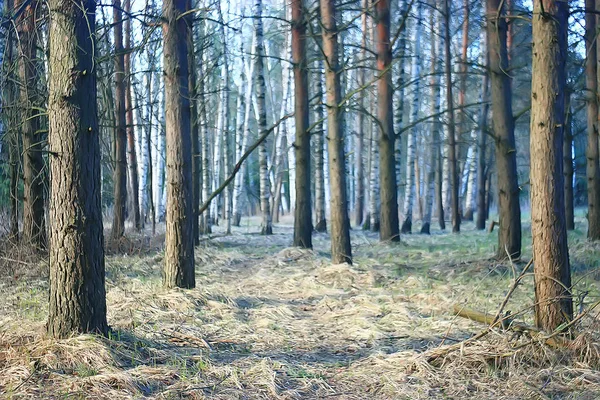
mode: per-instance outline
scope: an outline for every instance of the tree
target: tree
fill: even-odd
[[[450,45],[450,4],[449,0],[444,0],[444,15],[445,19],[444,30],[445,58],[445,73],[447,90],[446,93],[446,99],[448,110],[448,157],[450,177],[451,197],[452,229],[455,233],[460,232],[459,188],[459,175],[457,159],[457,150],[455,132],[454,112],[452,88],[452,72]]]
[[[377,68],[380,74],[378,84],[378,117],[381,124],[381,130],[379,142],[380,166],[380,241],[399,241],[399,224],[394,151],[395,138],[393,126],[393,108],[392,99],[393,93],[391,67],[390,22],[390,0],[381,0],[376,3],[377,28]]]
[[[341,118],[342,110],[340,106],[341,98],[340,75],[340,66],[338,56],[338,48],[335,0],[320,0],[320,5],[322,28],[323,51],[326,59],[325,66],[326,88],[326,100],[328,131],[327,141],[328,145],[329,176],[330,182],[330,198],[331,244],[332,262],[337,263],[352,263],[352,258],[347,205],[344,146],[344,135],[341,129]]]
[[[262,17],[262,0],[256,0],[254,8],[254,24],[256,39],[256,46],[254,50],[256,56],[255,60],[256,76],[256,99],[259,131],[261,136],[267,131],[266,98],[266,88],[263,59],[264,55],[263,30]],[[270,183],[268,174],[267,151],[265,142],[262,141],[258,149],[259,161],[260,185],[260,201],[262,217],[261,235],[272,235],[272,219],[270,209]]]
[[[190,38],[186,19],[181,16],[188,11],[187,0],[164,0],[163,5],[163,20],[164,56],[163,60],[165,91],[165,124],[166,132],[167,196],[165,250],[165,263],[163,275],[163,285],[168,288],[178,287],[185,288],[195,288],[194,260],[193,211],[191,134],[188,57],[188,42]]]
[[[100,151],[96,96],[95,39],[95,19],[96,3],[92,0],[50,0],[49,57],[49,96],[48,103],[49,125],[49,146],[51,183],[49,207],[50,235],[50,299],[47,329],[51,336],[61,338],[80,332],[94,332],[107,335],[104,252],[100,181]]]
[[[19,50],[19,72],[21,83],[21,103],[25,110],[23,114],[21,127],[23,150],[23,240],[37,248],[46,248],[46,239],[44,205],[44,164],[42,148],[41,121],[41,114],[39,110],[43,103],[39,90],[40,76],[39,71],[40,63],[37,57],[37,44],[36,21],[39,16],[38,9],[41,5],[36,1],[32,1],[22,12],[17,22]],[[17,9],[22,6],[22,2],[18,2]]]
[[[306,19],[304,15],[305,6],[303,0],[292,0],[291,4],[292,20],[292,49],[295,95],[295,117],[296,127],[295,144],[296,166],[295,170],[296,176],[295,184],[296,190],[296,202],[294,220],[294,245],[305,248],[312,248],[312,227],[310,167],[310,133],[308,129],[309,125],[309,106],[306,55]]]
[[[111,235],[113,239],[119,239],[124,235],[126,208],[127,184],[127,142],[126,119],[126,96],[125,73],[123,38],[123,25],[121,0],[113,0],[114,40],[115,53],[114,58],[115,78],[115,150],[114,161],[115,159],[113,180],[114,184],[114,203],[113,222]]]
[[[514,128],[514,119],[512,113],[512,92],[510,78],[508,73],[507,30],[506,18],[502,17],[501,0],[487,0],[487,33],[491,82],[491,97],[493,120],[492,126],[495,143],[495,148],[498,192],[499,224],[497,258],[503,259],[509,256],[513,259],[519,258],[521,253],[521,217],[520,212]]]
[[[574,215],[574,205],[573,182],[574,171],[573,162],[573,153],[572,149],[573,145],[572,122],[573,114],[571,108],[571,90],[567,88],[567,92],[565,96],[565,111],[566,115],[565,120],[564,138],[563,145],[563,163],[565,208],[566,230],[575,230]]]
[[[314,130],[311,134],[314,144],[314,181],[315,193],[314,197],[315,207],[315,230],[318,232],[327,232],[326,211],[325,186],[324,151],[324,138],[325,136],[323,118],[324,120],[323,99],[323,85],[322,81],[323,71],[323,61],[317,60],[317,65],[316,70],[313,75],[315,104],[313,105],[315,124]]]
[[[530,134],[531,166],[531,208],[534,270],[535,284],[535,322],[538,327],[550,332],[572,319],[573,309],[570,290],[571,284],[565,215],[563,187],[563,138],[565,127],[565,109],[568,7],[566,2],[558,0],[535,0],[532,22],[533,28],[533,49]]]
[[[598,105],[597,58],[596,27],[597,18],[594,13],[597,9],[595,0],[586,0],[585,4],[587,11],[585,16],[586,63],[586,87],[588,91],[587,98],[587,128],[588,136],[586,152],[587,165],[586,169],[588,198],[588,230],[587,237],[591,240],[600,240],[600,156],[597,119],[599,114],[598,111]]]

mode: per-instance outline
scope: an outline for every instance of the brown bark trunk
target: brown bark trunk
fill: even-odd
[[[599,159],[600,159],[598,131],[598,93],[597,70],[597,49],[596,32],[597,16],[591,12],[587,12],[585,17],[586,25],[586,31],[585,35],[587,60],[586,58],[586,85],[588,92],[587,117],[587,124],[588,138],[586,151],[587,165],[586,169],[587,177],[588,205],[588,230],[587,237],[591,240],[600,240],[600,168]],[[588,11],[596,11],[598,8],[595,0],[586,0],[585,4]]]
[[[127,142],[126,119],[126,107],[125,103],[126,93],[123,39],[123,26],[121,0],[113,0],[114,37],[115,57],[114,55],[115,75],[115,136],[114,173],[113,177],[114,191],[114,199],[113,222],[111,235],[113,239],[119,239],[124,235],[126,210],[127,182]]]
[[[312,248],[312,227],[310,167],[310,149],[309,112],[308,89],[306,55],[306,19],[304,14],[305,6],[303,0],[292,0],[291,4],[292,20],[292,51],[295,93],[295,122],[296,128],[295,151],[296,163],[295,170],[296,178],[295,182],[296,194],[296,200],[294,220],[294,246],[306,248]]]
[[[47,326],[48,333],[53,337],[64,338],[78,332],[94,332],[107,335],[108,329],[106,316],[105,276],[102,215],[101,210],[99,129],[97,120],[95,50],[95,36],[88,33],[95,30],[95,1],[50,0],[49,57],[50,72],[49,79],[49,99],[48,103],[51,188],[49,207],[50,235],[50,277],[49,314]]]
[[[461,55],[459,69],[459,82],[458,105],[459,110],[457,123],[458,131],[457,136],[459,141],[457,144],[458,148],[459,182],[461,182],[460,178],[464,176],[467,165],[466,161],[469,144],[469,137],[468,139],[469,130],[467,122],[468,118],[464,107],[466,98],[467,82],[467,70],[469,38],[470,14],[470,0],[464,0],[463,6],[464,14],[462,28],[462,34]],[[462,198],[463,192],[462,187],[459,190],[459,197]],[[462,208],[463,201],[459,199],[459,208]],[[470,218],[466,218],[466,220],[472,220],[472,214]],[[462,210],[459,210],[462,216]]]
[[[199,244],[200,236],[200,217],[198,211],[201,204],[201,180],[200,157],[199,116],[197,102],[198,104],[198,92],[196,86],[196,58],[195,54],[193,20],[192,14],[187,18],[188,36],[188,50],[189,91],[190,101],[191,129],[192,172],[192,181],[193,201],[192,205],[193,211],[193,236],[195,245]],[[191,0],[188,0],[187,8],[192,9]]]
[[[535,292],[535,322],[537,327],[552,332],[562,324],[567,323],[573,318],[573,308],[571,294],[571,282],[564,207],[563,180],[563,137],[565,126],[565,101],[568,16],[568,6],[566,2],[558,0],[535,0],[532,23],[533,35],[532,88],[530,131],[531,169],[531,207]]]
[[[347,203],[344,146],[344,134],[341,128],[341,117],[342,110],[339,106],[341,99],[340,74],[336,20],[335,0],[320,0],[323,44],[323,49],[326,60],[325,66],[326,88],[326,105],[328,117],[328,151],[330,190],[331,251],[333,263],[352,263],[352,258]]]
[[[518,178],[517,173],[514,125],[511,102],[512,94],[510,79],[508,75],[508,64],[506,40],[507,30],[507,24],[500,8],[502,0],[488,0],[487,7],[487,25],[489,56],[491,79],[491,94],[493,118],[493,133],[495,138],[497,181],[498,179],[498,196],[499,224],[497,258],[503,259],[509,256],[513,259],[519,258],[521,253],[521,229]]]
[[[395,140],[393,125],[393,110],[392,97],[393,93],[391,67],[390,24],[390,0],[381,0],[376,3],[377,28],[377,68],[380,74],[378,84],[378,117],[381,124],[381,131],[379,139],[380,171],[379,177],[380,181],[380,241],[399,241],[399,225],[394,148]]]
[[[124,0],[124,9],[127,16],[124,22],[125,48],[124,61],[124,67],[126,91],[125,95],[126,127],[128,146],[128,154],[129,158],[128,162],[130,182],[131,186],[130,191],[131,195],[130,204],[132,205],[131,216],[136,230],[141,230],[143,225],[140,214],[139,193],[139,180],[137,154],[135,143],[135,136],[132,99],[132,92],[131,43],[131,18],[129,15],[131,12],[131,0]]]
[[[445,22],[444,26],[445,64],[445,73],[447,89],[446,94],[446,98],[448,110],[448,149],[451,195],[452,231],[456,233],[460,231],[459,189],[459,175],[457,159],[457,150],[455,133],[454,110],[452,88],[452,71],[450,47],[450,0],[444,0],[444,8]]]
[[[37,248],[46,248],[46,236],[44,206],[44,163],[42,155],[42,136],[40,132],[41,124],[40,112],[37,108],[42,106],[43,100],[40,95],[38,86],[40,81],[40,77],[38,72],[39,62],[37,58],[37,43],[36,22],[38,2],[33,0],[23,11],[17,22],[17,29],[19,37],[19,72],[21,83],[21,103],[25,109],[22,120],[21,128],[23,148],[23,241]],[[18,2],[17,8],[21,6],[22,2]]]
[[[191,125],[189,92],[188,43],[190,39],[186,18],[180,16],[187,11],[187,0],[165,0],[163,4],[163,21],[164,57],[163,61],[165,90],[165,106],[167,193],[165,251],[165,263],[163,275],[163,285],[168,288],[178,287],[187,288],[195,288],[193,221],[192,165],[191,140]]]

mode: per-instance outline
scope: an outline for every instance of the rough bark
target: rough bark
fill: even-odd
[[[46,235],[44,205],[44,163],[42,154],[41,116],[38,108],[42,106],[44,101],[39,94],[40,76],[38,70],[40,63],[37,57],[37,43],[36,20],[38,16],[37,10],[40,5],[37,0],[27,5],[18,19],[17,24],[19,50],[19,72],[21,83],[20,97],[23,109],[21,130],[23,149],[23,238],[24,242],[41,249],[46,248]],[[17,8],[21,7],[22,1],[17,1]]]
[[[392,98],[393,94],[391,64],[392,55],[390,43],[390,0],[381,0],[376,3],[377,39],[376,43],[377,53],[377,68],[379,72],[378,91],[378,116],[381,127],[379,143],[380,165],[380,241],[399,241],[399,226],[394,147],[395,141],[393,122],[393,109]]]
[[[131,17],[128,15],[123,24],[125,38],[124,59],[125,87],[126,128],[128,145],[128,163],[131,188],[131,195],[129,200],[132,208],[130,216],[133,220],[133,224],[136,230],[141,230],[143,223],[140,213],[139,192],[139,181],[138,166],[134,125],[132,97],[132,87],[131,48]],[[131,0],[124,0],[124,10],[127,14],[131,13]]]
[[[49,335],[58,338],[65,338],[74,333],[93,332],[107,335],[103,228],[101,206],[100,161],[100,151],[96,96],[96,70],[94,66],[95,36],[88,33],[95,30],[95,11],[96,5],[95,1],[50,0],[49,57],[49,97],[48,101],[51,186],[49,206],[50,236],[50,276],[49,313],[47,327]]]
[[[200,136],[198,104],[197,77],[197,71],[194,36],[194,25],[193,14],[189,14],[187,20],[187,31],[188,39],[187,43],[189,82],[190,109],[191,127],[192,175],[192,193],[193,201],[192,205],[193,211],[193,236],[195,245],[199,245],[200,235],[200,216],[198,211],[201,204],[201,181],[200,154]],[[187,8],[192,9],[192,5],[191,0],[188,0]]]
[[[364,112],[365,108],[366,90],[361,90],[359,94],[359,110],[357,114],[357,129],[355,141],[355,178],[356,182],[355,189],[355,201],[354,214],[355,224],[358,228],[362,225],[365,215],[365,171],[363,157],[364,146],[365,116]],[[360,60],[364,63],[366,59],[367,43],[367,12],[363,12],[361,18],[362,34]],[[366,69],[363,65],[358,71],[358,83],[359,87],[364,87],[366,83]],[[366,11],[369,0],[361,0],[361,7]]]
[[[482,81],[482,105],[480,111],[477,144],[477,161],[476,206],[477,210],[476,223],[476,229],[480,230],[484,230],[487,217],[486,196],[486,182],[487,172],[486,168],[487,130],[487,123],[489,107],[489,75],[488,68],[489,64],[488,49],[486,44],[486,35],[483,31],[482,36],[483,43],[482,47],[484,54],[484,64],[486,67]]]
[[[564,184],[565,212],[566,230],[575,230],[574,215],[574,205],[573,182],[574,171],[573,162],[573,153],[572,149],[573,145],[572,124],[571,95],[571,90],[567,88],[565,98],[565,123],[563,149],[563,164]]]
[[[306,19],[304,13],[305,5],[303,0],[292,0],[291,4],[292,20],[292,50],[295,96],[295,123],[296,127],[295,142],[296,166],[295,170],[296,180],[296,201],[294,219],[294,246],[306,248],[312,248],[312,227],[310,167],[310,144],[308,87],[306,53]]]
[[[188,47],[189,36],[187,22],[181,15],[188,11],[187,0],[165,0],[163,4],[163,59],[165,94],[165,124],[166,132],[167,196],[165,250],[165,264],[163,274],[163,285],[168,288],[178,287],[185,288],[195,288],[194,254],[192,170],[190,101],[189,92]]]
[[[333,263],[352,263],[352,258],[347,203],[344,146],[344,134],[341,128],[341,118],[342,110],[339,106],[341,99],[340,74],[340,66],[339,62],[335,4],[334,0],[320,0],[320,6],[322,27],[323,49],[326,60],[325,66],[326,88],[326,98],[328,133],[327,137],[330,187],[331,250]]]
[[[588,12],[585,17],[586,27],[585,39],[586,43],[586,84],[588,100],[587,105],[587,126],[588,136],[586,154],[587,163],[586,170],[587,179],[588,211],[588,230],[587,237],[591,240],[600,240],[600,161],[598,122],[598,93],[597,70],[597,51],[596,30],[597,18],[594,13]],[[588,11],[596,11],[598,8],[595,0],[586,0],[585,4]]]
[[[115,101],[115,131],[114,144],[115,148],[113,181],[114,187],[114,200],[113,221],[111,235],[113,239],[118,240],[124,235],[127,197],[127,141],[126,118],[126,93],[123,36],[123,24],[121,0],[113,0],[114,41],[115,53],[114,59]]]
[[[519,191],[517,171],[514,126],[511,101],[512,93],[510,78],[508,74],[508,61],[506,40],[507,36],[507,25],[506,18],[502,15],[503,10],[498,7],[502,5],[502,0],[488,0],[487,7],[487,32],[491,81],[491,93],[493,120],[492,127],[495,143],[496,168],[497,174],[499,223],[497,257],[504,260],[509,254],[512,259],[520,258],[521,251],[521,221],[519,199]]]
[[[201,149],[202,193],[202,199],[207,200],[211,193],[210,156],[210,138],[207,114],[207,104],[205,96],[206,76],[205,72],[206,58],[206,53],[204,50],[199,57],[203,61],[198,71],[202,73],[198,81],[198,89],[200,104],[199,112],[201,135]],[[212,232],[211,206],[209,206],[200,216],[200,234],[208,234]]]
[[[460,231],[459,189],[459,175],[457,157],[457,148],[456,144],[453,99],[452,71],[450,45],[450,4],[449,0],[444,0],[444,11],[445,21],[444,28],[445,60],[446,94],[448,113],[448,158],[450,178],[451,199],[452,231],[456,233]]]
[[[256,44],[255,51],[256,57],[255,61],[256,65],[256,89],[258,124],[258,128],[261,135],[265,133],[267,129],[266,100],[266,88],[263,58],[264,54],[262,11],[262,0],[256,0],[254,7],[254,25],[256,37]],[[268,173],[268,167],[266,143],[262,142],[258,149],[259,163],[260,187],[260,201],[262,217],[261,230],[261,234],[266,235],[273,234],[270,207],[270,183]]]
[[[571,294],[571,281],[566,229],[563,187],[563,138],[565,126],[565,104],[568,14],[568,6],[566,2],[558,0],[535,0],[532,22],[533,28],[533,47],[530,137],[531,163],[531,207],[535,292],[535,325],[550,333],[573,318],[573,308]]]
[[[322,103],[323,103],[323,88],[322,79],[323,63],[317,60],[318,65],[314,80],[315,82],[315,91],[316,103],[314,107],[315,113],[315,120],[316,124],[315,129],[311,136],[314,138],[314,153],[315,205],[315,230],[318,232],[326,232],[327,228],[326,218],[325,195],[325,180],[324,157],[324,126],[323,122],[324,114]]]

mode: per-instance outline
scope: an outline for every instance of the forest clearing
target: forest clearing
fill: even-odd
[[[258,220],[253,218],[249,225],[238,228],[228,237],[218,230],[196,248],[196,290],[163,290],[161,283],[162,258],[161,239],[121,242],[121,254],[107,255],[107,292],[108,322],[112,329],[107,338],[87,335],[56,341],[46,338],[44,324],[47,318],[47,263],[28,264],[26,269],[6,259],[20,255],[3,252],[0,289],[0,398],[36,398],[277,399],[445,399],[597,399],[600,395],[600,359],[598,310],[594,310],[576,327],[583,332],[572,349],[553,349],[534,339],[498,329],[432,361],[429,357],[484,330],[485,326],[453,315],[454,303],[494,315],[530,255],[530,237],[525,235],[523,260],[512,266],[493,260],[495,235],[469,228],[459,235],[436,232],[432,235],[404,235],[400,244],[379,244],[375,234],[354,230],[355,265],[331,265],[327,234],[316,234],[312,251],[289,247],[293,233],[288,220],[276,225],[277,234],[267,237],[257,234]],[[600,297],[600,246],[586,242],[580,229],[569,234],[575,297],[585,294],[585,310]],[[533,285],[530,273],[509,299],[506,309],[521,313],[514,319],[532,324]]]

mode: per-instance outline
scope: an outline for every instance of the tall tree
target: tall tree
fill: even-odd
[[[355,177],[356,181],[355,190],[355,212],[354,217],[356,226],[360,227],[363,222],[365,211],[365,171],[363,158],[365,122],[365,108],[366,90],[361,90],[359,94],[359,111],[357,114],[357,128],[355,148],[356,155],[355,160]],[[368,0],[361,0],[361,5],[363,12],[361,15],[361,24],[362,28],[361,39],[361,51],[360,56],[363,63],[366,61],[367,47],[367,12]],[[364,87],[366,83],[366,69],[363,65],[358,71],[358,83],[360,87]]]
[[[331,249],[333,263],[352,263],[352,259],[347,202],[345,165],[344,146],[344,133],[341,129],[342,108],[340,106],[341,99],[340,72],[341,67],[339,63],[335,0],[320,0],[321,21],[322,25],[323,53],[326,59],[325,67],[326,87],[326,100],[328,131],[327,139],[328,143],[328,151],[330,190]]]
[[[122,16],[123,12],[121,0],[113,0],[114,43],[115,51],[114,59],[115,99],[115,117],[114,172],[113,176],[114,192],[114,201],[113,222],[111,235],[114,240],[123,237],[125,226],[127,191],[127,142],[126,119],[126,95],[125,72],[123,38],[123,20]]]
[[[317,67],[313,76],[315,95],[314,113],[315,125],[314,130],[311,135],[314,142],[314,179],[315,193],[314,197],[315,207],[315,230],[318,232],[327,232],[326,211],[325,186],[324,139],[325,135],[323,119],[324,118],[323,101],[323,85],[322,81],[323,71],[323,62],[319,59],[317,62]]]
[[[476,207],[477,211],[476,222],[476,227],[479,231],[485,229],[485,224],[487,216],[486,197],[486,179],[487,175],[486,162],[486,152],[488,131],[487,131],[489,104],[488,100],[489,96],[489,73],[488,69],[489,64],[488,49],[486,44],[486,35],[484,31],[482,34],[482,50],[484,54],[483,58],[484,62],[483,64],[486,68],[482,81],[482,103],[478,120],[477,155],[477,160]]]
[[[459,193],[459,175],[457,157],[457,150],[455,132],[453,97],[452,72],[450,42],[450,4],[449,0],[444,0],[444,18],[445,16],[444,31],[445,59],[446,95],[446,99],[448,111],[448,158],[450,178],[451,198],[452,228],[453,232],[460,232],[460,226]]]
[[[132,207],[130,216],[133,221],[135,229],[139,231],[142,227],[142,221],[140,213],[139,190],[139,183],[138,166],[134,125],[132,95],[132,78],[131,55],[132,50],[131,7],[131,0],[124,0],[124,10],[127,15],[123,25],[125,41],[124,46],[124,65],[126,126],[128,149],[128,161],[130,184],[130,194],[129,203]]]
[[[306,55],[306,19],[304,14],[305,6],[303,0],[292,0],[291,4],[292,20],[292,49],[295,95],[295,123],[296,128],[295,143],[296,165],[295,171],[296,177],[296,200],[294,226],[294,245],[306,248],[312,248],[312,227],[310,167],[310,147],[308,87]]]
[[[565,107],[568,16],[568,3],[560,0],[535,0],[532,22],[533,30],[533,49],[530,136],[531,164],[531,221],[535,285],[535,322],[538,327],[551,332],[572,319],[573,309],[571,294],[571,282],[566,228],[563,186],[563,138],[565,127]]]
[[[41,116],[39,109],[44,103],[39,91],[40,75],[39,71],[40,63],[37,56],[38,42],[38,34],[36,25],[40,4],[37,0],[25,5],[21,1],[17,1],[17,9],[25,6],[17,22],[19,50],[19,72],[21,83],[20,97],[24,110],[21,126],[23,149],[23,240],[38,248],[46,248],[46,239],[44,205],[44,175],[43,171],[44,163],[42,154]]]
[[[263,24],[262,19],[262,0],[256,0],[254,7],[254,24],[256,39],[256,46],[254,51],[256,55],[255,61],[256,65],[256,100],[257,107],[256,111],[260,135],[264,135],[267,130],[266,99],[266,90],[264,66],[263,60],[264,54]],[[266,144],[263,140],[259,146],[258,150],[259,162],[260,184],[260,200],[262,217],[261,234],[266,235],[272,234],[272,222],[270,208],[270,183],[268,175],[267,152]]]
[[[201,179],[200,156],[200,134],[198,104],[197,75],[197,71],[194,36],[194,23],[193,14],[189,14],[186,18],[189,38],[187,42],[189,82],[190,109],[191,125],[192,177],[193,205],[193,235],[195,245],[199,244],[200,236],[200,222],[198,210],[201,204]],[[192,1],[188,0],[188,8],[193,10]]]
[[[163,59],[165,94],[165,112],[167,181],[167,196],[165,250],[165,263],[163,275],[163,285],[168,288],[176,287],[195,288],[194,256],[192,171],[190,101],[189,93],[188,42],[191,38],[188,32],[187,20],[181,16],[189,12],[187,0],[164,0],[163,5]]]
[[[587,114],[587,128],[588,136],[586,152],[587,164],[586,170],[587,174],[588,208],[588,231],[587,235],[589,240],[600,240],[600,164],[599,135],[597,119],[599,115],[598,110],[597,53],[596,28],[597,19],[595,12],[597,8],[596,0],[586,0],[585,30],[586,54],[586,87],[588,91]]]
[[[381,124],[381,130],[379,142],[380,166],[380,241],[399,241],[399,225],[394,148],[395,140],[393,121],[393,106],[392,101],[393,91],[392,84],[391,61],[392,55],[390,41],[390,0],[381,0],[376,3],[377,45],[377,68],[380,74],[378,84],[378,117]]]
[[[573,162],[573,149],[572,118],[573,116],[571,108],[571,90],[567,87],[565,98],[565,111],[566,115],[565,120],[564,138],[563,147],[563,163],[565,208],[566,230],[575,230],[574,215],[574,205],[573,182],[574,171]]]
[[[51,337],[64,338],[79,332],[95,332],[107,335],[104,252],[100,181],[100,150],[97,114],[95,51],[95,35],[90,35],[90,31],[95,32],[96,1],[50,0],[49,57],[49,97],[48,101],[51,186],[49,206],[50,236],[50,299],[47,329]]]
[[[497,177],[499,224],[497,257],[503,259],[509,256],[513,259],[519,258],[521,253],[521,220],[519,200],[519,191],[516,158],[516,145],[514,131],[514,119],[512,113],[512,92],[510,78],[508,74],[507,29],[507,22],[502,10],[503,0],[487,0],[487,33],[491,82],[491,98],[493,119],[492,126],[495,143],[495,149]]]

